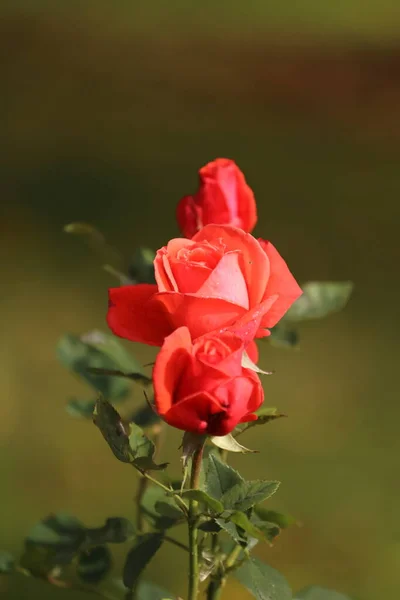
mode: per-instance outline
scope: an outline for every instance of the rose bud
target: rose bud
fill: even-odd
[[[242,340],[231,333],[227,332],[217,335],[210,335],[193,342],[187,327],[181,327],[167,337],[157,357],[153,371],[156,411],[170,425],[179,429],[195,433],[222,436],[232,431],[238,423],[256,420],[254,412],[261,406],[264,396],[260,380],[256,373],[249,369],[242,367],[242,358],[244,347]]]
[[[257,220],[256,204],[253,192],[246,182],[243,173],[233,161],[225,158],[219,158],[201,168],[199,172],[200,184],[198,192],[194,195],[189,195],[182,198],[177,207],[177,221],[182,232],[187,238],[191,238],[204,226],[210,224],[226,224],[240,228],[247,232],[251,232],[255,225]]]

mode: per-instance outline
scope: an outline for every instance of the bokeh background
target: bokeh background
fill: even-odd
[[[1,478],[0,547],[18,555],[28,528],[47,513],[63,510],[74,514],[90,525],[99,525],[110,515],[132,516],[135,484],[131,471],[115,460],[92,424],[70,418],[63,409],[68,396],[86,392],[57,362],[54,349],[61,334],[105,327],[106,289],[115,283],[81,242],[62,233],[65,222],[91,221],[127,256],[140,244],[156,248],[178,233],[173,211],[180,196],[196,190],[198,167],[219,155],[238,161],[258,198],[259,218],[256,234],[273,240],[300,282],[310,279],[354,280],[356,288],[347,309],[322,321],[302,325],[300,351],[286,351],[262,345],[261,364],[277,373],[265,381],[266,400],[290,416],[246,437],[262,454],[231,459],[247,476],[279,478],[283,483],[271,506],[293,513],[303,525],[284,532],[273,549],[259,547],[256,553],[284,573],[295,590],[312,582],[338,589],[358,600],[397,600],[400,596],[399,360],[400,92],[400,6],[390,0],[276,2],[269,0],[170,1],[2,0],[0,11],[1,85],[0,98],[1,263],[2,267],[0,367],[0,474]],[[173,592],[184,594],[186,566],[183,555],[169,547],[162,549],[147,574]],[[22,578],[1,578],[0,593],[4,598],[85,599],[83,595]],[[179,473],[178,434],[171,434],[163,455]],[[230,599],[245,600],[247,593],[233,583],[229,588]],[[152,349],[132,347],[142,362],[152,360]]]

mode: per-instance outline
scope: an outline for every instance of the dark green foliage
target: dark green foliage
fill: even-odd
[[[201,490],[187,490],[182,493],[182,497],[195,500],[208,509],[213,513],[219,514],[223,512],[224,508],[223,504],[216,499],[210,496],[205,492]]]
[[[296,520],[292,516],[281,513],[273,510],[269,510],[263,506],[257,505],[254,508],[254,510],[259,519],[263,520],[263,521],[272,523],[277,525],[279,528],[284,529],[296,523]]]
[[[109,543],[122,543],[130,539],[136,534],[132,525],[127,519],[115,517],[108,519],[102,527],[96,528],[87,528],[78,520],[74,517],[61,513],[47,517],[35,525],[29,533],[25,541],[25,551],[20,561],[21,566],[33,575],[40,577],[46,577],[56,565],[69,565],[76,555],[87,552],[94,546]]]
[[[133,546],[127,556],[123,573],[123,581],[126,588],[130,589],[134,589],[138,579],[142,572],[161,546],[163,541],[163,535],[159,533],[147,533],[137,538]]]
[[[252,507],[256,504],[265,500],[275,493],[280,484],[276,481],[266,481],[258,480],[256,481],[243,481],[230,488],[228,491],[223,494],[221,501],[226,509],[244,511]]]
[[[110,550],[105,546],[96,546],[81,552],[78,557],[77,570],[78,577],[87,584],[96,585],[100,583],[108,574],[112,566],[112,560]]]
[[[119,414],[110,403],[101,398],[96,403],[94,418],[94,423],[100,430],[103,436],[117,459],[123,462],[132,464],[139,469],[144,471],[151,470],[158,470],[166,468],[166,463],[159,465],[155,464],[153,460],[155,449],[153,442],[145,435],[141,428],[133,423],[129,425],[124,424]]]
[[[348,281],[344,282],[326,282],[310,281],[302,286],[303,293],[297,301],[293,304],[284,317],[284,321],[294,322],[312,319],[319,319],[342,309],[347,303],[351,295],[353,288],[353,283]]]
[[[143,385],[148,385],[151,380],[145,375],[141,366],[124,348],[114,336],[96,330],[81,336],[66,334],[60,339],[57,349],[57,354],[60,361],[65,366],[107,400],[118,402],[124,400],[130,392],[130,380],[135,381]],[[73,398],[67,403],[67,410],[72,416],[91,419],[95,404],[95,400],[85,400]]]
[[[292,593],[288,584],[284,577],[277,571],[256,558],[252,557],[247,561],[238,569],[234,573],[235,578],[245,587],[256,600],[292,600]]]
[[[255,426],[263,425],[272,421],[287,416],[279,412],[278,409],[274,407],[263,407],[255,412],[258,416],[257,420],[246,423],[240,424],[235,428],[234,433],[235,437]]]
[[[129,520],[125,518],[116,517],[112,517],[107,519],[104,525],[98,528],[88,528],[85,530],[86,536],[86,542],[93,545],[111,543],[124,543],[135,536],[135,528]]]
[[[224,494],[234,486],[244,481],[238,472],[219,459],[216,454],[210,453],[208,457],[204,462],[205,476],[205,487],[208,494],[212,497],[220,500]]]
[[[159,487],[154,485],[149,485],[146,490],[141,500],[140,507],[146,519],[155,529],[160,530],[167,529],[184,520],[184,513],[179,509],[171,495],[167,495],[166,492]]]

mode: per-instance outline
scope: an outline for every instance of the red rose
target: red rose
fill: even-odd
[[[272,244],[267,242],[264,249],[252,235],[231,226],[207,225],[191,239],[174,239],[158,251],[154,262],[157,285],[142,284],[109,289],[110,305],[107,318],[109,326],[115,334],[127,339],[152,345],[162,345],[164,338],[180,326],[187,326],[193,339],[211,332],[228,328],[233,332],[240,327],[242,337],[248,343],[255,337],[263,337],[269,333],[266,329],[275,325],[302,292],[284,261]]]
[[[210,224],[226,224],[240,228],[247,232],[251,232],[255,225],[257,220],[256,204],[253,192],[246,182],[243,174],[236,164],[231,160],[223,158],[219,158],[201,168],[199,172],[200,182],[200,189],[196,194],[183,197],[177,207],[177,219],[180,229],[187,238],[191,238],[204,226]]]
[[[254,412],[263,403],[263,390],[258,376],[252,371],[241,366],[244,343],[229,331],[216,336],[206,336],[192,343],[188,327],[180,327],[167,337],[157,357],[153,372],[156,409],[160,416],[170,425],[179,429],[196,433],[222,436],[232,431],[238,423],[258,419]]]

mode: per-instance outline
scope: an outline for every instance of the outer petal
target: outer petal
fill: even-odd
[[[171,408],[163,417],[166,422],[172,426],[183,430],[201,434],[209,433],[209,422],[223,410],[210,393],[201,391],[173,405]]]
[[[221,329],[230,325],[243,315],[245,311],[242,307],[217,298],[204,298],[189,294],[171,293],[166,292],[157,294],[156,299],[159,304],[164,306],[165,310],[169,315],[170,322],[174,328],[186,325],[190,331],[192,338],[194,339],[205,334]]]
[[[193,237],[194,241],[218,240],[225,248],[225,252],[234,251],[238,251],[241,256],[240,264],[247,286],[249,298],[249,306],[252,307],[259,303],[265,296],[265,291],[269,277],[269,261],[267,255],[254,237],[240,229],[226,225],[207,225]]]
[[[303,293],[289,269],[286,263],[271,242],[260,239],[260,244],[264,250],[269,259],[270,265],[270,275],[264,297],[266,299],[273,295],[278,294],[278,298],[262,320],[262,327],[272,327],[279,321],[294,302]]]
[[[179,381],[191,358],[191,350],[192,344],[189,330],[185,327],[181,327],[175,331],[165,339],[164,343],[157,357],[153,370],[153,379],[155,395],[155,403],[157,410],[160,415],[164,415],[169,411],[173,404]]]
[[[165,337],[170,334],[173,329],[170,324],[168,314],[162,304],[158,304],[154,300],[157,289],[157,285],[139,284],[109,289],[109,307],[107,317],[108,325],[115,335],[129,340],[158,346],[162,345]]]
[[[233,333],[244,342],[245,346],[251,342],[256,337],[264,337],[266,334],[260,331],[259,329],[264,317],[275,303],[278,298],[278,294],[263,301],[251,310],[246,312],[245,314],[232,325],[225,329],[225,330]]]
[[[195,203],[193,196],[184,196],[177,205],[176,214],[178,225],[183,234],[188,238],[192,238],[202,225],[198,209]]]

